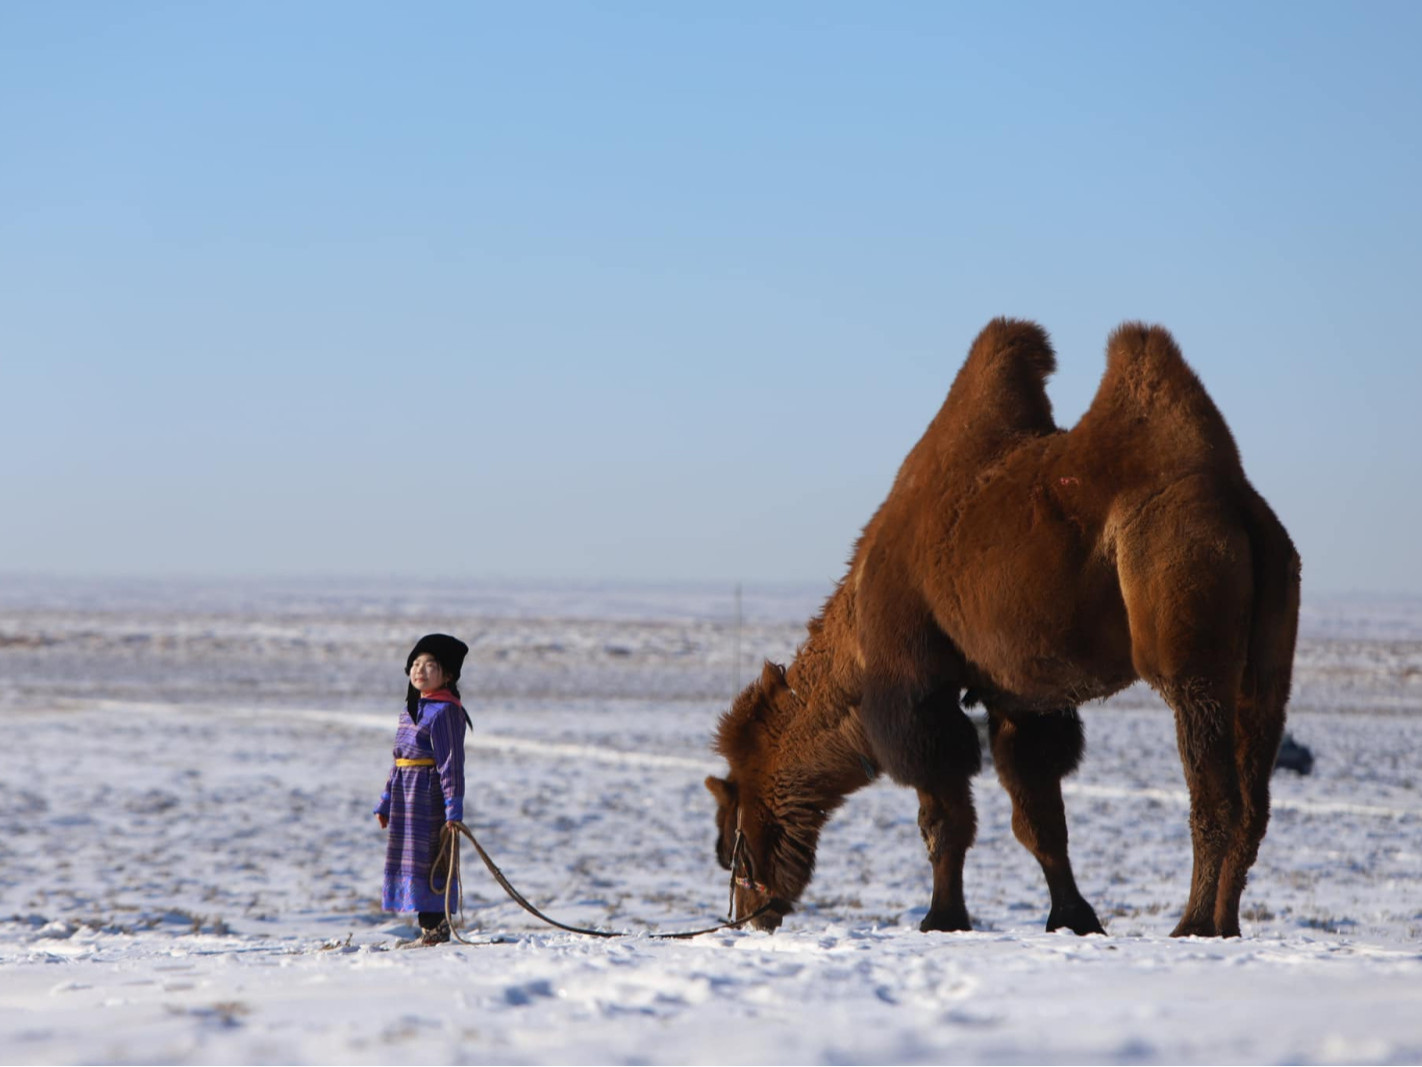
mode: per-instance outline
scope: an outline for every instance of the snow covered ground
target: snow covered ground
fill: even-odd
[[[739,674],[750,677],[760,656],[788,660],[824,589],[747,590],[738,647],[731,590],[699,587],[413,587],[398,583],[82,583],[5,578],[0,592],[0,1062],[1422,1062],[1422,603],[1386,599],[1310,602],[1304,613],[1290,730],[1318,759],[1311,777],[1276,776],[1274,818],[1245,897],[1245,938],[1227,942],[1169,939],[1190,875],[1185,793],[1168,712],[1142,688],[1084,709],[1089,752],[1067,795],[1077,877],[1110,931],[1105,939],[1043,933],[1048,901],[1040,871],[1011,836],[1009,805],[988,768],[977,787],[981,831],[966,870],[973,934],[920,935],[930,885],[911,792],[879,783],[854,796],[828,825],[811,890],[777,934],[723,932],[688,942],[652,940],[649,931],[703,925],[725,909],[726,877],[712,857],[709,736]],[[626,940],[592,940],[542,927],[505,898],[468,855],[465,915],[483,946],[392,952],[409,921],[377,911],[384,838],[369,812],[385,776],[405,651],[430,629],[455,631],[472,643],[464,688],[472,710],[470,822],[508,875],[531,899],[565,921],[633,932]]]

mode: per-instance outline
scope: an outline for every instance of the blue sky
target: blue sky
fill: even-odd
[[[136,3],[0,4],[0,481],[9,508],[0,530],[0,570],[78,574],[347,575],[829,582],[944,394],[977,330],[1000,313],[1039,320],[1054,336],[1060,368],[1050,388],[1060,423],[1076,421],[1099,382],[1106,334],[1126,318],[1170,327],[1234,429],[1250,476],[1290,529],[1304,557],[1306,592],[1421,592],[1422,384],[1416,326],[1422,242],[1422,6],[1410,4],[440,4]]]

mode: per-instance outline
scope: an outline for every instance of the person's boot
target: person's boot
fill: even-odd
[[[442,919],[437,925],[423,930],[418,943],[422,946],[432,946],[448,942],[451,937],[450,925],[447,920]]]

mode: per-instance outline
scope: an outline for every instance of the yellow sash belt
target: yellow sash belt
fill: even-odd
[[[405,767],[418,767],[427,766],[431,767],[435,766],[435,760],[431,758],[408,759],[400,758],[396,758],[395,763],[396,768]]]

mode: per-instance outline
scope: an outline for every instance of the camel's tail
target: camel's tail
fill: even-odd
[[[1267,503],[1248,486],[1245,513],[1250,537],[1254,577],[1253,609],[1240,711],[1259,730],[1270,749],[1271,762],[1282,733],[1286,705],[1289,698],[1300,602],[1301,563],[1291,539]]]

